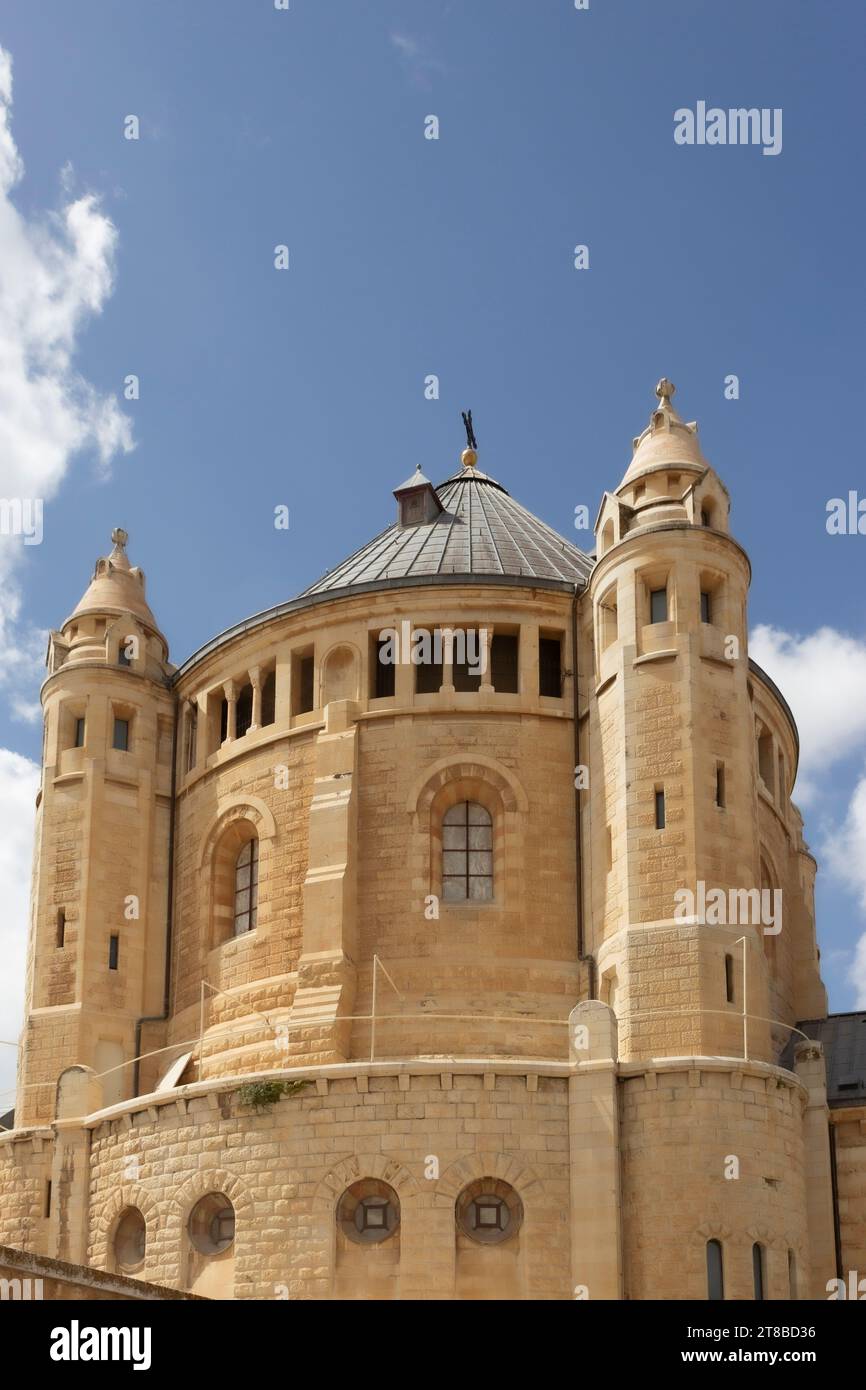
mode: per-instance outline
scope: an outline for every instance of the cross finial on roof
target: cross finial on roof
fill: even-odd
[[[474,450],[478,449],[477,441],[475,437],[472,420],[472,414],[471,410],[467,412],[462,412],[462,416],[467,438],[467,447]]]

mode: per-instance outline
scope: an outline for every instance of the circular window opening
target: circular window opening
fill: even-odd
[[[376,1244],[386,1240],[395,1232],[400,1220],[400,1208],[399,1199],[394,1189],[380,1180],[364,1179],[352,1185],[342,1194],[337,1207],[337,1219],[339,1227],[347,1238],[359,1244]]]
[[[142,1214],[137,1208],[129,1207],[122,1215],[117,1226],[114,1238],[114,1250],[117,1267],[122,1270],[130,1270],[138,1268],[144,1261],[146,1242],[146,1225]]]
[[[456,1202],[455,1210],[458,1227],[466,1235],[478,1243],[491,1244],[502,1242],[516,1235],[523,1221],[523,1205],[516,1191],[506,1182],[489,1177],[480,1179],[463,1190]]]
[[[190,1214],[188,1229],[191,1242],[196,1250],[203,1254],[212,1255],[220,1253],[229,1247],[233,1242],[235,1233],[235,1215],[233,1207],[228,1197],[221,1193],[211,1193],[200,1199]]]

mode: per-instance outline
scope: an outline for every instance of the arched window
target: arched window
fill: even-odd
[[[449,809],[442,819],[442,877],[443,897],[445,901],[490,901],[493,897],[493,828],[491,815],[483,806],[474,802],[460,802]]]
[[[393,1235],[400,1223],[400,1202],[396,1191],[382,1180],[366,1178],[354,1183],[344,1191],[337,1204],[337,1223],[343,1234],[352,1242],[363,1245],[380,1244]]]
[[[257,921],[258,863],[258,840],[254,837],[243,846],[237,858],[235,868],[234,920],[234,934],[238,936],[255,929]]]
[[[146,1245],[146,1228],[144,1218],[140,1210],[134,1207],[128,1207],[122,1214],[116,1228],[113,1242],[115,1259],[118,1270],[127,1273],[140,1269],[144,1261]]]
[[[510,1184],[491,1176],[474,1181],[460,1193],[455,1205],[455,1213],[458,1229],[472,1240],[481,1244],[494,1244],[506,1241],[516,1235],[523,1221],[523,1207],[519,1195]]]
[[[710,1239],[706,1244],[707,1278],[707,1296],[710,1301],[724,1301],[723,1257],[722,1244],[716,1239]]]
[[[224,1193],[209,1193],[197,1202],[190,1215],[188,1223],[188,1232],[191,1243],[196,1251],[204,1255],[214,1255],[222,1253],[233,1243],[235,1234],[235,1212],[230,1200]]]
[[[756,1301],[763,1301],[765,1297],[765,1256],[764,1247],[756,1241],[752,1247],[754,1297]]]
[[[252,685],[247,682],[241,689],[237,697],[236,706],[236,737],[241,738],[248,732],[252,723],[253,705],[253,692]]]

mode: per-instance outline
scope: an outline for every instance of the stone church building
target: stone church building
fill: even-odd
[[[866,1015],[827,1016],[814,923],[814,864],[791,793],[797,768],[798,732],[782,694],[748,655],[749,560],[729,528],[729,494],[663,382],[621,481],[601,499],[591,555],[535,517],[465,449],[458,470],[436,487],[418,470],[398,487],[387,528],[297,597],[225,630],[176,667],[119,529],[77,607],[50,638],[23,1033],[16,1105],[0,1136],[0,1246],[190,1293],[240,1299],[826,1299],[828,1280],[866,1269]]]

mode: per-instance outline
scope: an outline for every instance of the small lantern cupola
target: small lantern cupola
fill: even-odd
[[[407,527],[431,523],[439,516],[443,509],[433,485],[421,471],[419,465],[413,475],[394,490],[394,495],[398,503],[398,524],[402,527]]]

